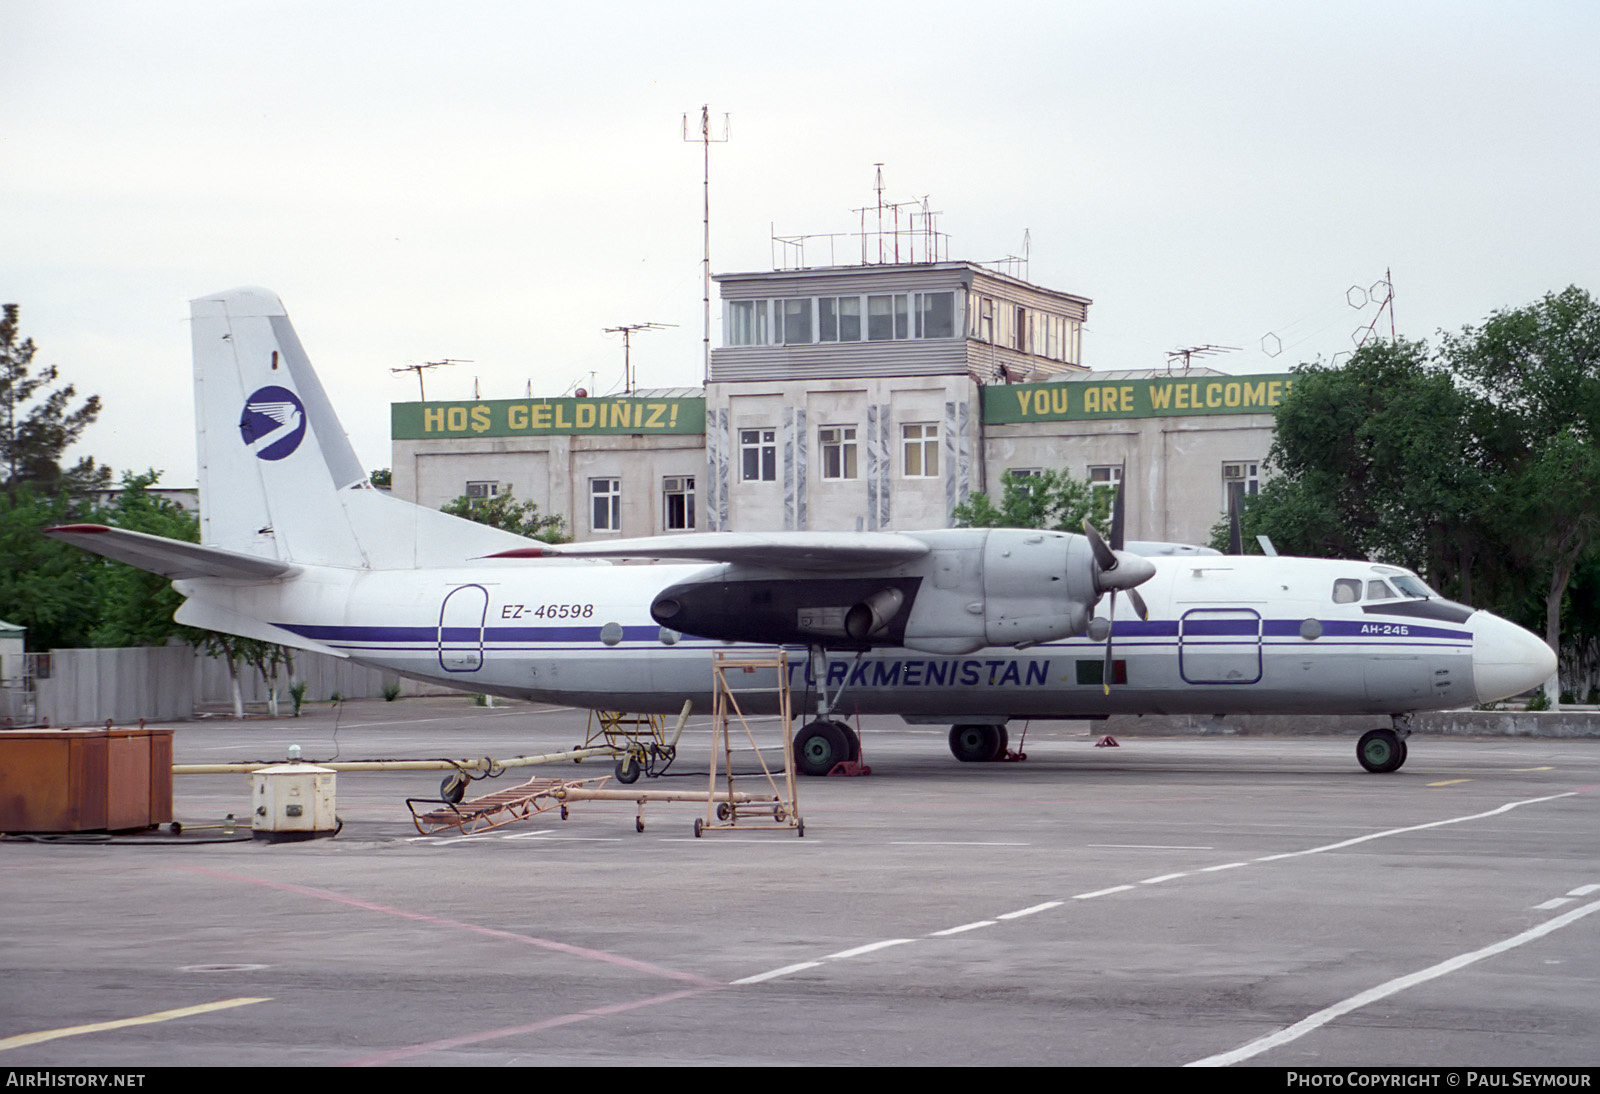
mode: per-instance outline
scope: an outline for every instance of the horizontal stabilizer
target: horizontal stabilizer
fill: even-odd
[[[661,536],[617,541],[552,545],[544,544],[510,550],[486,556],[492,558],[584,557],[691,560],[823,571],[841,567],[883,567],[908,562],[928,554],[931,548],[924,541],[910,536],[878,532],[778,532],[756,533],[711,532],[698,534]]]
[[[193,578],[270,579],[283,575],[294,569],[292,564],[215,547],[210,547],[143,533],[93,524],[74,524],[45,529],[46,535],[86,550],[174,580]]]

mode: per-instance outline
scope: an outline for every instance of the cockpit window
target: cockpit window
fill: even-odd
[[[1402,595],[1410,597],[1433,598],[1437,596],[1435,592],[1418,578],[1410,575],[1404,575],[1393,578],[1394,585],[1399,588]]]
[[[1396,595],[1383,580],[1368,580],[1367,585],[1367,600],[1393,599]]]
[[[1355,603],[1361,599],[1362,591],[1362,581],[1355,579],[1337,579],[1334,584],[1332,598],[1334,603],[1339,604]]]

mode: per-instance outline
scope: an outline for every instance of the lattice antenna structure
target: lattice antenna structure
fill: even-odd
[[[391,373],[415,372],[419,383],[419,397],[420,401],[426,401],[423,379],[423,375],[426,370],[463,363],[474,363],[469,359],[451,359],[447,358],[442,360],[391,368]]]
[[[625,354],[624,379],[624,394],[630,394],[634,387],[634,377],[631,365],[631,334],[636,331],[671,328],[678,324],[648,322],[639,324],[623,325],[604,329],[604,333],[621,333],[623,337]]]
[[[713,136],[708,105],[703,105],[700,114],[699,134],[691,136],[689,114],[685,113],[682,120],[683,138],[685,142],[701,143],[703,147],[703,230],[704,238],[703,261],[703,361],[704,383],[709,383],[710,347],[710,293],[711,277],[709,215],[709,150],[711,143],[726,143],[732,137],[728,114],[724,113],[721,137]]]
[[[1206,344],[1167,352],[1167,366],[1169,373],[1173,372],[1188,373],[1192,366],[1192,358],[1201,357],[1241,350],[1241,347]]]

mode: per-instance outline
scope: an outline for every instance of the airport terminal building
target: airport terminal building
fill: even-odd
[[[1232,492],[1254,493],[1272,437],[1273,410],[1291,384],[1289,375],[1229,376],[1207,370],[1092,371],[1082,361],[1082,332],[1091,303],[966,261],[832,267],[719,275],[723,331],[703,389],[659,389],[622,397],[411,402],[392,405],[394,495],[436,508],[459,496],[489,497],[507,490],[563,517],[578,541],[708,530],[907,530],[950,526],[953,508],[981,489],[998,498],[1003,474],[1060,469],[1104,487],[1127,477],[1129,538],[1205,542]]]

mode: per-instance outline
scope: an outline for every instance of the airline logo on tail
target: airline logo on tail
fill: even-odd
[[[260,459],[276,461],[287,457],[297,449],[305,433],[306,421],[303,405],[296,394],[284,387],[269,385],[256,390],[247,400],[240,423],[240,433],[245,444]]]

